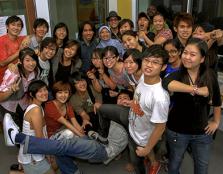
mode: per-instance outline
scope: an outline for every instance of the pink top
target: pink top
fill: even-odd
[[[173,39],[172,31],[170,29],[166,28],[167,29],[164,29],[158,32],[156,36],[155,35],[155,39],[161,37],[165,38],[166,40],[171,39]]]
[[[27,107],[29,103],[27,94],[26,94],[28,87],[28,86],[33,79],[35,79],[35,72],[31,72],[33,73],[30,73],[28,78],[26,80],[26,78],[22,76],[22,80],[21,78],[23,84],[23,88],[25,95],[19,100],[12,101],[8,100],[5,101],[0,103],[0,105],[4,107],[6,109],[12,112],[16,112],[16,108],[19,104],[24,111]],[[3,80],[0,86],[0,91],[4,92],[8,90],[12,83],[13,83],[17,80],[19,75],[15,73],[8,70],[6,70],[6,72],[3,78]]]

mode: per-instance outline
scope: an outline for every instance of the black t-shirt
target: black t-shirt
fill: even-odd
[[[204,128],[207,126],[209,118],[210,106],[209,102],[212,101],[212,105],[215,106],[221,106],[221,100],[219,86],[215,74],[211,69],[210,72],[213,77],[213,95],[211,99],[209,97],[197,96],[199,95],[192,96],[192,95],[188,93],[178,92],[174,92],[172,96],[171,97],[172,105],[170,109],[167,124],[168,129],[172,130],[173,131],[185,134],[203,134],[205,133]],[[177,71],[170,74],[170,75],[163,79],[163,85],[164,89],[167,89],[168,84],[173,80],[182,81],[182,78],[181,71]],[[189,78],[188,80],[188,85],[189,83]]]
[[[71,66],[72,64],[68,66],[63,66],[60,62],[58,65],[58,69],[55,76],[56,81],[68,81],[71,71]]]

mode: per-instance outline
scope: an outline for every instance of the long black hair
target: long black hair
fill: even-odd
[[[208,50],[208,46],[206,42],[198,38],[193,38],[189,39],[186,45],[195,45],[198,49],[202,57],[204,57],[204,62],[201,63],[199,69],[198,75],[194,83],[199,87],[207,86],[209,91],[209,95],[211,99],[213,95],[213,89],[212,85],[214,80],[213,76],[215,76],[214,72],[209,68],[207,67],[206,60],[207,62],[206,58]],[[182,63],[180,70],[181,72],[182,83],[190,84],[190,80],[188,74],[187,67],[186,69]]]
[[[36,66],[34,70],[36,76],[38,73],[38,65],[37,67],[38,61],[38,57],[35,53],[35,51],[30,48],[25,48],[21,50],[20,49],[19,55],[19,59],[21,63],[21,64],[16,65],[18,66],[18,68],[20,75],[21,77],[21,75],[27,78],[25,73],[24,64],[23,66],[24,61],[23,63],[25,57],[28,55],[29,56],[36,62]]]
[[[69,32],[68,27],[65,23],[61,22],[57,24],[56,24],[53,31],[53,38],[57,39],[56,32],[57,29],[61,28],[65,28],[67,34],[65,38],[63,40],[63,47],[65,44],[69,39]]]

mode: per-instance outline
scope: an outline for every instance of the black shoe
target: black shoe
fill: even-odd
[[[98,132],[93,131],[89,131],[88,133],[88,137],[89,137],[96,140],[100,143],[104,145],[108,145],[108,139],[103,137],[102,136],[98,134]]]
[[[10,166],[10,170],[13,171],[23,171],[22,166],[19,165],[21,164],[13,164]]]

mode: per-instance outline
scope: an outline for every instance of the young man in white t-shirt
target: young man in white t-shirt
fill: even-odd
[[[48,80],[50,69],[50,64],[49,60],[53,58],[55,56],[57,49],[56,40],[54,38],[50,37],[47,37],[43,39],[40,45],[40,51],[38,59],[38,66],[40,70],[39,77],[39,79],[44,81],[48,86],[49,84],[49,80]]]
[[[130,154],[133,155],[133,162],[136,169],[136,173],[143,174],[145,173],[145,169],[142,157],[147,157],[150,159],[151,165],[149,170],[149,174],[157,174],[160,168],[160,164],[155,158],[153,151],[154,146],[155,146],[161,137],[165,129],[166,124],[168,116],[169,104],[169,96],[168,92],[163,89],[161,84],[160,73],[161,71],[165,70],[168,59],[168,55],[166,51],[159,45],[153,45],[143,53],[142,67],[142,71],[144,75],[144,80],[139,83],[135,91],[134,95],[133,104],[132,103],[129,115],[129,132],[131,137],[130,140]]]

